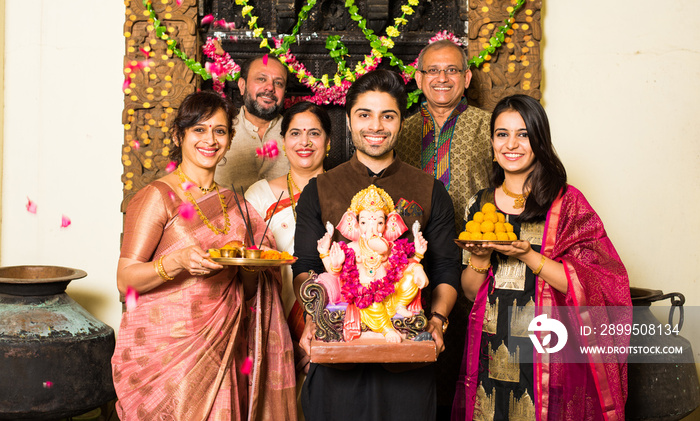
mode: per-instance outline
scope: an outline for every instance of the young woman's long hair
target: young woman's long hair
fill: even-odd
[[[531,148],[534,154],[533,170],[528,176],[523,187],[523,191],[529,191],[524,211],[519,217],[519,221],[532,221],[544,219],[552,203],[561,191],[565,192],[567,178],[565,169],[552,144],[549,124],[547,116],[543,108],[538,101],[528,96],[519,94],[503,98],[496,106],[491,117],[490,127],[492,139],[494,135],[496,118],[501,114],[507,111],[515,111],[519,113],[525,123]],[[498,163],[494,161],[491,180],[495,187],[501,186],[505,178],[505,173]]]

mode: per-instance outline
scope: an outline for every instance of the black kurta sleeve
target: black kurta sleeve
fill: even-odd
[[[292,266],[293,276],[313,270],[317,273],[323,273],[325,269],[317,251],[317,242],[326,232],[322,219],[316,178],[312,178],[304,188],[299,198],[296,208],[297,219],[296,220],[294,254],[298,259]]]
[[[440,284],[445,283],[451,285],[458,291],[460,290],[461,262],[460,264],[461,255],[459,247],[453,242],[456,237],[455,227],[454,208],[448,192],[439,180],[435,180],[432,196],[431,214],[426,226],[423,230],[424,237],[428,242],[428,249],[423,263],[430,282],[431,289]]]

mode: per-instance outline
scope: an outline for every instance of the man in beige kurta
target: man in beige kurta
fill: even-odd
[[[283,138],[281,132],[281,115],[287,80],[287,68],[274,57],[259,56],[251,61],[242,69],[238,84],[244,103],[234,121],[235,134],[230,149],[225,156],[225,164],[217,169],[215,180],[220,185],[240,191],[241,185],[244,190],[260,179],[274,179],[289,172],[289,163],[283,152]],[[276,157],[260,157],[255,151],[271,140],[276,141],[279,153]]]

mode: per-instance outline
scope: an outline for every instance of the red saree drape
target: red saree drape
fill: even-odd
[[[548,212],[543,240],[542,254],[563,264],[569,281],[567,295],[556,291],[541,279],[537,277],[536,304],[536,315],[545,311],[556,317],[557,307],[608,306],[630,306],[631,302],[627,272],[605,231],[602,222],[585,198],[575,187],[568,186],[566,192],[557,198]],[[627,367],[613,356],[591,358],[588,363],[565,363],[555,354],[534,354],[535,402],[538,420],[623,420],[627,389]],[[478,292],[470,315],[464,356],[453,407],[452,420],[471,420],[474,415],[475,394],[478,384],[480,344],[489,280],[494,274],[490,273]],[[598,338],[599,344],[627,345],[629,337]],[[606,314],[595,314],[596,321],[605,321]],[[582,313],[579,318],[590,317],[589,313]],[[586,319],[578,323],[588,323]]]

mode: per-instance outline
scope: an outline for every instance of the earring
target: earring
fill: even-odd
[[[330,148],[330,142],[328,145],[327,143],[325,156],[327,157],[329,156]]]
[[[497,162],[497,160],[495,156],[494,155],[493,162]]]
[[[283,143],[282,147],[283,153],[285,157],[287,156],[286,151],[285,145]]]

